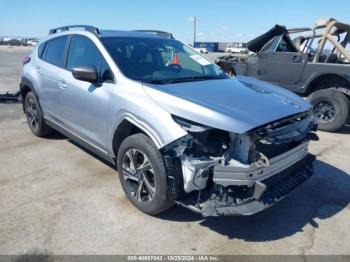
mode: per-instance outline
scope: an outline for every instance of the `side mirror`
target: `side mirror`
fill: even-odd
[[[85,65],[87,66],[81,66],[73,68],[72,73],[73,77],[79,80],[88,82],[92,83],[96,83],[98,80],[98,75],[97,71],[95,67],[90,65]]]

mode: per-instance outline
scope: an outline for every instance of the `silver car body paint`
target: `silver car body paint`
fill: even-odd
[[[145,89],[148,94],[167,111],[172,114],[212,127],[241,134],[249,130],[262,125],[288,116],[309,110],[311,108],[310,104],[291,92],[277,86],[251,78],[245,77],[236,77],[229,79],[215,80],[163,85],[155,85],[145,84]]]
[[[107,83],[90,93],[85,92],[85,99],[77,100],[78,95],[77,90],[71,91],[74,87],[74,83],[78,82],[83,89],[87,89],[90,84],[75,79],[69,71],[50,64],[38,58],[37,48],[36,47],[31,55],[32,61],[25,68],[21,74],[35,85],[35,89],[43,105],[43,111],[47,119],[56,123],[64,123],[64,128],[75,135],[83,137],[91,143],[106,151],[113,156],[114,154],[112,147],[113,134],[117,127],[124,119],[128,119],[148,134],[159,148],[187,134],[180,126],[173,121],[170,114],[148,96],[144,91],[141,82],[135,81],[128,78],[123,75],[105,48],[97,37],[93,34],[89,32],[79,30],[72,32],[76,35],[82,35],[88,37],[97,47],[110,67],[116,79],[114,84]],[[53,77],[52,79],[56,102],[47,101],[43,93],[40,74],[44,70],[51,70]],[[99,121],[102,115],[95,114],[97,110],[101,110],[102,106],[105,114],[103,116],[106,120],[106,130],[101,130],[101,133],[96,132],[96,128],[99,128],[94,121]],[[71,110],[64,115],[71,117],[73,112],[78,115],[86,115],[86,122],[82,123],[80,121],[70,121],[65,117],[56,115],[66,110]],[[53,112],[48,112],[45,103],[49,102],[63,107]],[[58,33],[48,37],[41,41],[38,46],[44,41],[61,36],[73,34],[71,31]],[[65,90],[60,89],[56,83],[61,79],[65,79],[67,86]],[[84,126],[95,126],[93,130],[87,130]],[[137,34],[144,35],[144,33],[131,33],[131,35]]]
[[[90,113],[95,113],[99,106],[104,105],[107,131],[105,135],[103,130],[99,133],[87,129],[69,120],[66,126],[72,132],[79,134],[113,155],[112,145],[113,133],[125,117],[131,120],[149,135],[159,148],[185,135],[185,131],[172,120],[171,114],[177,115],[202,124],[236,133],[243,133],[253,128],[284,117],[308,110],[310,106],[307,102],[290,92],[269,83],[246,77],[238,77],[230,79],[203,81],[162,85],[144,84],[130,79],[124,76],[101,42],[93,33],[78,30],[73,32],[63,32],[51,35],[43,40],[44,41],[61,36],[74,34],[86,36],[95,44],[109,65],[116,79],[115,84],[106,84],[95,90],[95,97],[91,98],[88,108],[85,99],[81,101],[75,99],[67,103],[67,99],[79,93],[69,93],[70,86],[63,91],[55,86],[56,97],[61,97],[60,102],[65,101],[65,108],[73,110],[76,114],[85,113],[82,109],[91,109]],[[57,77],[64,78],[68,85],[72,85],[77,82],[86,87],[90,83],[84,83],[73,78],[70,72],[52,65],[38,58],[37,53],[37,47],[32,54],[33,60],[21,74],[35,84],[39,96],[45,104],[45,97],[42,97],[43,90],[37,68],[53,71],[56,77],[53,81],[58,81]],[[52,121],[62,120],[59,116],[52,116],[43,105],[44,115]],[[90,117],[85,120],[89,123],[85,126],[93,126],[100,116],[96,114],[94,118]],[[144,33],[131,32],[131,35]],[[71,115],[71,111],[64,115]],[[104,113],[101,109],[100,114]]]

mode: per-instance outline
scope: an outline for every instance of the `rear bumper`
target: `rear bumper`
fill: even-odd
[[[218,216],[241,215],[251,215],[259,212],[277,203],[292,191],[298,187],[311,177],[313,173],[313,168],[312,164],[316,157],[308,153],[305,157],[286,169],[262,181],[256,181],[251,189],[252,189],[251,195],[248,199],[241,203],[229,203],[228,199],[223,197],[209,198],[198,211],[204,216]]]

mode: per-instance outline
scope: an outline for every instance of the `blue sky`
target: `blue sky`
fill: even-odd
[[[304,26],[310,26],[318,19],[322,17],[333,17],[350,24],[350,1],[344,0],[311,0],[307,1],[295,0],[267,0],[263,1],[253,0],[248,1],[182,0],[173,1],[161,0],[138,1],[134,0],[98,0],[58,0],[54,1],[40,0],[0,0],[0,35],[19,36],[45,36],[50,28],[70,24],[92,24],[104,29],[119,29],[123,30],[136,29],[158,29],[172,32],[177,38],[187,43],[192,42],[192,24],[189,19],[192,15],[198,18],[197,31],[197,41],[245,41],[267,30],[275,24],[283,24],[289,27]]]

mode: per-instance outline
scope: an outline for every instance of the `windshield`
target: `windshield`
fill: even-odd
[[[208,79],[219,79],[228,78],[224,72],[217,66],[187,46],[180,42],[172,39],[154,38],[118,37],[109,37],[101,39],[104,45],[124,75],[135,80],[160,84],[165,83],[172,83],[184,81],[196,81]]]

